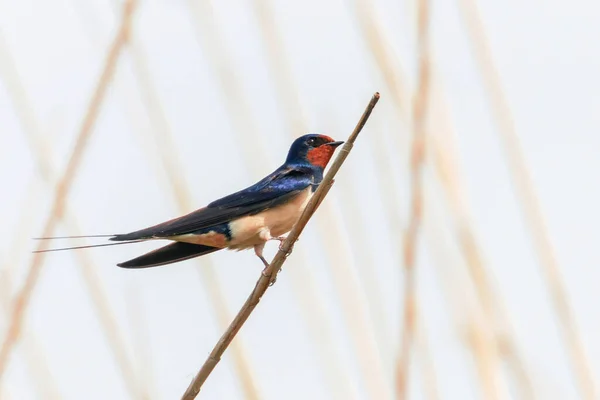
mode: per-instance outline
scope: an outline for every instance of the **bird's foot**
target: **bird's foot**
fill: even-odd
[[[287,236],[277,236],[279,237],[274,237],[269,240],[277,240],[280,242],[279,246],[279,250],[285,252],[285,257],[287,258],[292,253],[293,249],[293,247],[295,243],[292,244],[289,250],[286,251],[283,247],[284,242],[287,238]],[[299,239],[298,237],[295,241],[295,242],[299,241]]]
[[[262,272],[261,271],[263,277],[269,278],[269,287],[273,286],[275,283],[277,279],[276,275],[272,274],[267,274],[267,268],[265,267]]]
[[[289,248],[290,249],[284,249],[283,246],[283,241],[279,246],[279,250],[284,252],[285,254],[285,258],[289,257],[292,254],[294,246],[294,243],[291,244]]]

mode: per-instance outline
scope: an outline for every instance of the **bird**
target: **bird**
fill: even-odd
[[[142,229],[123,234],[51,237],[35,239],[41,240],[75,238],[106,237],[112,243],[39,250],[34,252],[59,251],[135,243],[146,241],[164,239],[172,243],[116,265],[123,268],[136,269],[160,266],[178,262],[205,255],[224,249],[237,250],[253,249],[266,268],[270,265],[262,254],[265,244],[271,240],[277,240],[281,242],[285,239],[284,234],[290,231],[323,179],[324,170],[338,146],[344,143],[322,134],[306,134],[293,141],[284,163],[274,171],[253,185],[212,202],[206,206],[183,216]]]

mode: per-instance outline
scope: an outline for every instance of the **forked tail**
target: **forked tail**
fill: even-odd
[[[164,265],[192,258],[211,253],[220,249],[220,248],[181,242],[175,242],[125,262],[117,264],[119,267],[136,269],[139,268],[145,268]],[[149,240],[150,239],[138,239],[126,241],[91,245],[74,246],[69,247],[39,250],[33,252],[37,253],[81,249],[137,243]],[[41,238],[33,238],[37,240],[63,239],[84,238],[98,238],[102,237],[111,239],[120,235],[89,235],[87,236],[69,236]]]

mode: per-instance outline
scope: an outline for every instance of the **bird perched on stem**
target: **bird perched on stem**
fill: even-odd
[[[266,267],[268,263],[263,256],[263,249],[267,240],[284,240],[281,235],[289,232],[303,211],[310,198],[322,180],[324,170],[332,156],[336,147],[343,143],[324,135],[308,134],[298,138],[292,143],[285,162],[273,172],[252,186],[217,200],[200,209],[183,216],[147,228],[124,234],[81,236],[76,237],[108,237],[114,243],[43,250],[39,252],[88,248],[133,243],[150,240],[162,239],[174,241],[172,243],[117,265],[124,268],[143,268],[164,265],[208,254],[225,248],[239,250],[252,248]],[[38,238],[41,239],[75,238],[73,237]]]

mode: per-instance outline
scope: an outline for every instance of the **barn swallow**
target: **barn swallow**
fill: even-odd
[[[282,235],[290,231],[323,178],[323,173],[337,146],[341,145],[343,141],[335,141],[328,136],[316,134],[307,134],[296,139],[291,146],[284,164],[258,182],[247,188],[212,202],[206,206],[183,216],[143,229],[124,234],[81,236],[76,237],[106,237],[118,243],[113,243],[44,250],[39,252],[76,249],[134,243],[144,241],[162,239],[174,242],[130,260],[117,264],[119,267],[137,269],[165,265],[193,258],[224,249],[242,250],[252,248],[267,268],[268,263],[263,256],[263,250],[266,242],[270,240],[283,240]],[[41,239],[60,239],[56,238],[39,238]]]

